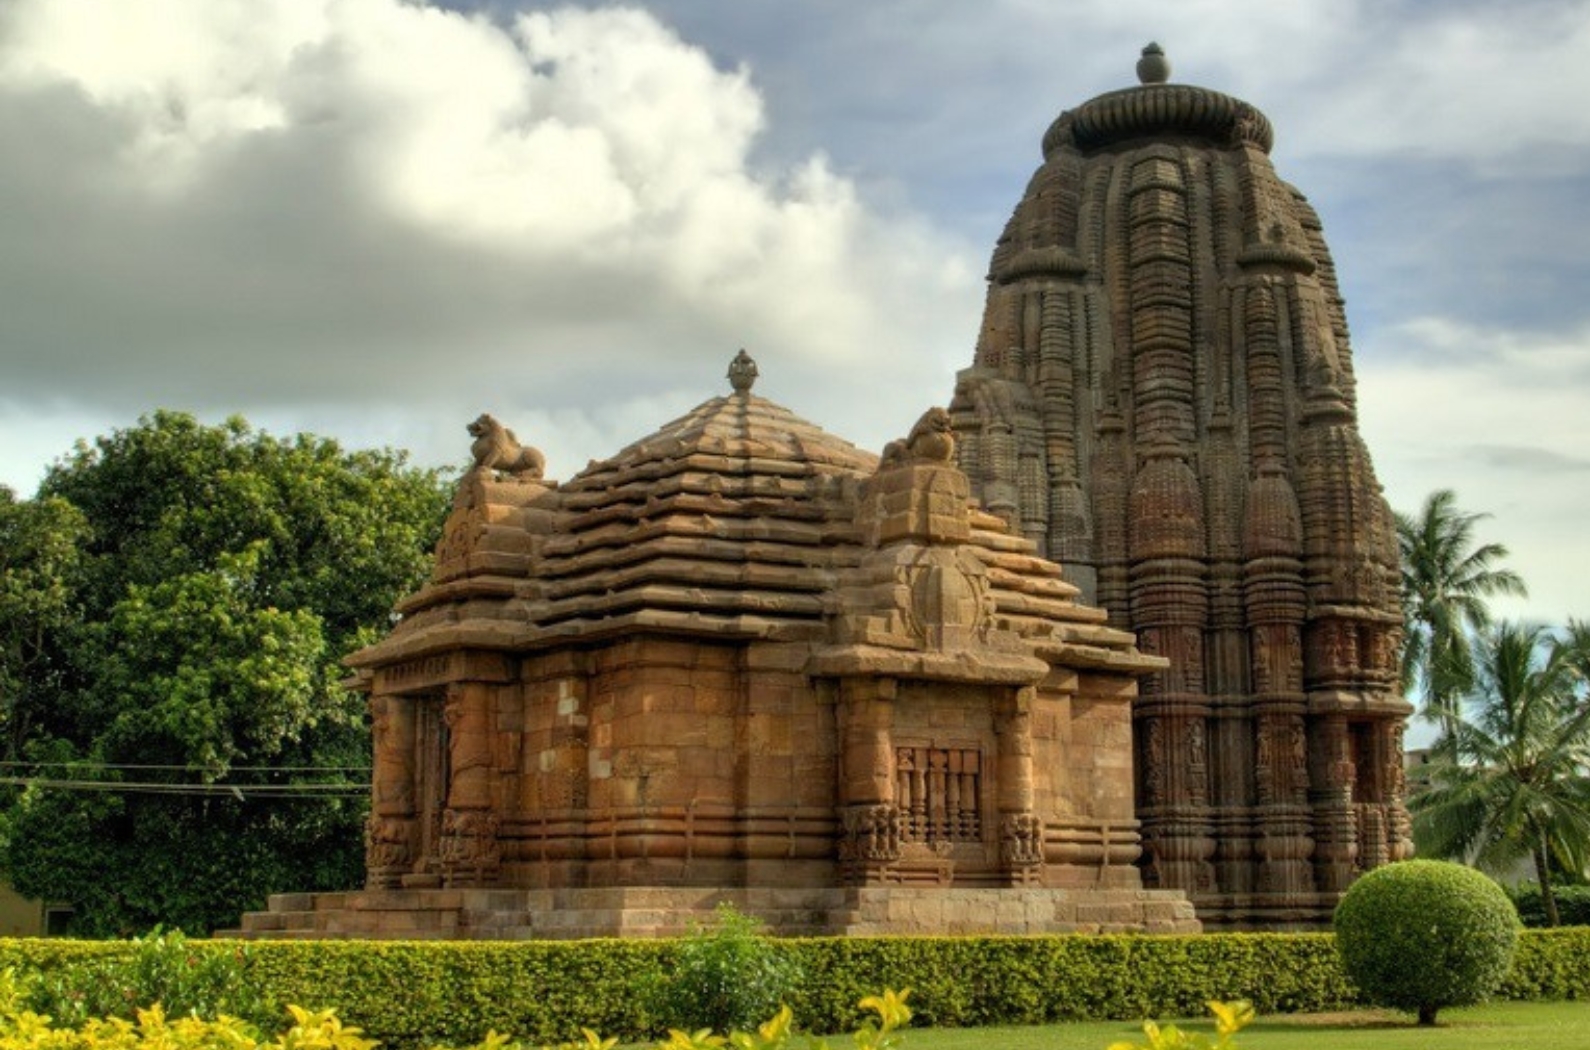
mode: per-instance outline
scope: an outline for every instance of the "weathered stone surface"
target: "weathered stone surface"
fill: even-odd
[[[1059,116],[1043,138],[1043,159],[993,252],[985,312],[973,366],[961,373],[951,408],[961,463],[982,503],[1064,568],[1065,579],[1170,666],[1149,678],[1134,706],[1137,816],[1142,822],[1147,883],[1187,890],[1207,924],[1234,926],[1322,924],[1354,873],[1410,853],[1398,754],[1407,707],[1396,692],[1397,558],[1392,521],[1356,427],[1352,363],[1342,299],[1316,214],[1270,165],[1270,122],[1247,103],[1205,89],[1164,83],[1164,55],[1144,53],[1155,82],[1101,96]]]
[[[402,620],[385,640],[353,657],[357,686],[370,694],[376,746],[366,892],[282,900],[243,924],[248,936],[563,936],[677,932],[727,898],[791,933],[1193,929],[1189,900],[1216,926],[1320,926],[1355,873],[1409,853],[1400,739],[1408,708],[1394,689],[1398,618],[1394,529],[1356,426],[1352,362],[1341,296],[1317,215],[1270,166],[1271,124],[1247,102],[1169,82],[1161,52],[1144,54],[1142,86],[1104,95],[1059,116],[1043,138],[1043,160],[995,250],[974,365],[960,375],[953,400],[875,458],[752,393],[758,368],[742,351],[729,368],[731,390],[560,485],[542,478],[540,455],[484,415],[429,586],[398,605]]]
[[[243,923],[243,936],[561,937],[682,932],[727,898],[784,932],[1042,932],[1076,928],[1180,930],[1197,927],[1181,893],[1143,893],[1135,862],[1142,849],[1131,808],[1130,708],[1138,677],[1164,666],[1093,610],[1028,541],[970,503],[947,412],[936,408],[879,459],[848,445],[750,392],[755,368],[743,354],[730,374],[737,387],[563,484],[493,471],[489,457],[463,479],[432,584],[407,601],[389,637],[350,659],[370,697],[375,753],[365,892],[337,896],[285,895]]]

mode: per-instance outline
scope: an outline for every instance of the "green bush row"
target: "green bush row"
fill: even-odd
[[[1567,926],[1590,925],[1590,885],[1554,885],[1553,889],[1561,924]],[[1535,884],[1525,884],[1509,892],[1525,926],[1541,928],[1548,926],[1545,905],[1540,887]]]
[[[1249,999],[1260,1014],[1333,1010],[1355,1005],[1356,993],[1342,973],[1331,934],[1212,934],[1188,937],[1068,936],[1021,938],[830,938],[773,941],[796,964],[800,975],[789,1004],[803,1030],[825,1032],[849,1031],[861,1022],[857,1001],[884,988],[910,988],[916,1025],[959,1026],[1199,1015],[1209,999]],[[657,1020],[647,1015],[646,992],[670,971],[679,941],[595,940],[572,942],[362,942],[358,941],[186,942],[196,960],[212,952],[237,953],[251,990],[279,1011],[291,1002],[313,1009],[334,1007],[345,1021],[392,1048],[447,1044],[467,1047],[492,1029],[538,1045],[576,1039],[582,1027],[636,1041],[656,1034]],[[1590,927],[1524,932],[1512,972],[1499,994],[1514,999],[1590,999]],[[48,972],[137,950],[136,943],[0,939],[0,968]]]
[[[1510,972],[1496,993],[1497,998],[1522,1001],[1561,1000],[1590,1000],[1590,927],[1580,926],[1538,930],[1526,929],[1521,932]]]

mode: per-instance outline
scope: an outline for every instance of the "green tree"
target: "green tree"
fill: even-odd
[[[55,637],[73,622],[77,612],[75,591],[87,524],[80,511],[59,497],[19,502],[11,490],[0,485],[0,760],[16,761],[39,713],[45,709],[45,699],[58,668],[51,666]]]
[[[1499,596],[1526,596],[1526,589],[1518,574],[1499,565],[1509,552],[1498,542],[1475,546],[1474,527],[1488,515],[1460,512],[1453,491],[1445,489],[1430,494],[1417,517],[1396,514],[1402,570],[1401,586],[1405,628],[1400,685],[1406,694],[1418,689],[1423,713],[1449,732],[1456,718],[1456,702],[1471,682],[1473,671],[1471,635],[1491,623],[1487,600]]]
[[[1551,883],[1552,867],[1581,873],[1590,857],[1590,705],[1583,701],[1583,670],[1590,655],[1582,626],[1559,638],[1542,629],[1503,623],[1483,633],[1476,648],[1475,669],[1465,702],[1449,733],[1437,745],[1431,768],[1432,787],[1411,799],[1416,843],[1421,854],[1464,860],[1497,870],[1525,858],[1532,859],[1550,926],[1560,921]]]
[[[159,412],[130,428],[79,446],[45,476],[35,505],[70,508],[82,528],[57,530],[73,551],[60,616],[24,676],[32,714],[15,750],[34,766],[5,808],[0,866],[25,894],[73,903],[78,933],[125,935],[163,924],[199,933],[235,923],[241,911],[261,905],[269,891],[345,888],[362,876],[363,770],[369,765],[368,734],[361,700],[340,687],[340,659],[381,631],[394,600],[423,582],[447,503],[448,487],[438,472],[411,468],[399,452],[344,451],[335,441],[307,435],[281,440],[253,430],[240,418],[209,427],[182,413]]]

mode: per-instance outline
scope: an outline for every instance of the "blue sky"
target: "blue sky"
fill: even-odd
[[[1590,2],[1042,2],[666,2],[569,6],[506,2],[429,7],[390,0],[12,0],[0,9],[0,133],[11,146],[0,157],[0,482],[29,493],[54,456],[160,406],[411,449],[420,463],[459,463],[468,456],[464,423],[488,409],[548,453],[550,474],[566,477],[725,388],[723,369],[741,345],[760,361],[759,392],[875,450],[952,392],[955,370],[970,363],[989,250],[1038,161],[1040,135],[1060,110],[1131,82],[1142,44],[1160,41],[1181,80],[1236,94],[1264,110],[1277,128],[1275,165],[1321,212],[1347,298],[1365,437],[1394,507],[1412,511],[1431,489],[1454,487],[1464,508],[1493,514],[1481,536],[1509,544],[1534,597],[1503,611],[1553,621],[1590,613],[1590,123]]]

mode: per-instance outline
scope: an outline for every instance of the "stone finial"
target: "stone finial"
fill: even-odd
[[[742,347],[730,363],[727,374],[733,390],[737,393],[746,393],[750,391],[759,373],[755,362]]]
[[[1141,84],[1162,84],[1168,81],[1171,70],[1171,66],[1162,47],[1155,42],[1151,42],[1142,49],[1141,56],[1136,65],[1136,71]]]

